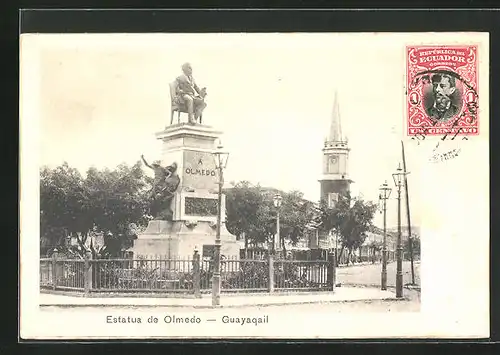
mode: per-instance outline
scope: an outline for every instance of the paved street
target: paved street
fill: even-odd
[[[390,312],[419,312],[420,308],[420,295],[418,291],[404,289],[405,300],[381,300],[346,302],[325,303],[305,304],[297,304],[258,306],[237,307],[240,310],[244,309],[251,310],[265,310],[266,313],[278,315],[286,307],[287,312],[306,312],[313,311],[335,313],[345,313],[352,312],[357,313]],[[43,306],[42,312],[55,312],[62,315],[64,314],[69,315],[82,312],[86,313],[91,312],[99,313],[103,311],[103,307],[97,306],[77,307]],[[154,308],[155,312],[161,312],[174,311],[177,313],[193,313],[210,315],[218,311],[209,308],[177,307],[160,306]],[[114,311],[140,309],[144,308],[140,306],[135,307],[127,306],[105,306],[106,311]]]
[[[259,310],[264,311],[268,314],[279,315],[286,306],[286,312],[327,312],[336,313],[353,312],[357,313],[374,312],[418,312],[421,306],[417,300],[417,291],[405,290],[404,293],[405,297],[409,297],[413,300],[390,300],[392,301],[383,300],[326,303],[304,304],[273,305],[265,306],[255,306],[239,307],[235,309],[229,309],[229,312],[246,309],[253,311]],[[154,308],[154,312],[160,313],[169,311],[178,314],[190,314],[192,313],[210,315],[221,311],[209,308],[179,307],[158,306]],[[104,307],[96,307],[92,306],[86,307],[72,307],[44,306],[41,312],[55,312],[68,315],[82,312],[89,313],[102,313]],[[105,306],[106,311],[134,310],[145,309],[140,306],[134,307],[128,306]]]
[[[335,293],[329,292],[309,292],[301,293],[287,292],[289,293],[277,292],[273,294],[223,294],[221,297],[221,307],[234,307],[284,305],[311,303],[347,302],[358,301],[384,300],[395,299],[395,293],[389,290],[383,291],[378,288],[374,288],[370,287],[366,288],[344,286],[336,289]],[[39,301],[42,306],[61,306],[74,307],[97,306],[133,306],[156,307],[181,307],[212,308],[211,294],[202,295],[202,298],[190,298],[154,297],[154,295],[147,297],[80,297],[61,294],[41,293]]]
[[[347,285],[357,285],[376,286],[380,286],[381,278],[381,263],[375,264],[368,264],[356,266],[342,267],[337,269],[337,282]],[[389,287],[395,287],[396,273],[396,261],[387,265],[387,283]],[[411,267],[409,261],[403,261],[403,285],[411,283]],[[420,262],[414,262],[415,276],[415,281],[417,285],[420,285]]]

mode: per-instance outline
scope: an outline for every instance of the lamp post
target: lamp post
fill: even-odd
[[[336,229],[335,232],[335,262],[337,266],[340,262],[338,254],[338,233]]]
[[[215,166],[219,173],[218,190],[217,216],[216,235],[214,255],[214,272],[212,280],[212,305],[215,306],[220,305],[220,291],[221,287],[220,270],[221,242],[220,238],[222,207],[222,189],[224,182],[223,171],[227,165],[229,153],[223,151],[223,148],[219,141],[218,149],[214,152]]]
[[[388,185],[386,180],[383,185],[378,189],[380,190],[379,199],[382,204],[383,220],[383,243],[382,260],[381,283],[381,290],[387,290],[387,240],[386,221],[387,201],[389,198],[391,193],[391,189]]]
[[[397,260],[396,283],[396,297],[399,298],[403,297],[403,287],[402,264],[402,242],[401,219],[401,190],[404,184],[404,177],[407,173],[403,171],[400,163],[396,172],[392,174],[395,185],[397,187],[398,213],[398,223],[397,246]]]
[[[276,194],[275,194],[273,199],[274,205],[275,206],[277,210],[276,225],[276,232],[275,237],[280,244],[278,245],[281,245],[280,232],[280,208],[282,203],[282,199],[281,195],[278,193]],[[274,249],[276,241],[274,241],[272,250],[274,254]]]

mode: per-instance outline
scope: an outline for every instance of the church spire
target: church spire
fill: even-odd
[[[328,139],[331,142],[343,142],[340,114],[338,100],[338,96],[337,91],[335,91],[333,111],[332,114],[331,122],[330,131]]]

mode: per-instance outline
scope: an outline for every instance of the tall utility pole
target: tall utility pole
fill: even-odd
[[[381,283],[381,290],[387,290],[387,237],[386,222],[387,200],[389,199],[391,192],[391,188],[388,186],[387,181],[380,187],[380,193],[379,198],[382,203],[383,221],[383,245],[382,260]]]
[[[401,182],[398,185],[398,198],[397,196],[398,204],[398,225],[397,248],[397,262],[396,283],[396,297],[402,297],[402,242],[401,219]]]
[[[412,285],[415,285],[414,260],[413,251],[413,242],[411,230],[411,222],[410,213],[409,196],[407,178],[407,173],[405,155],[404,144],[401,140],[402,150],[402,156],[403,166],[404,178],[405,194],[406,202],[408,233],[408,238],[409,248],[411,267],[411,280]]]
[[[396,297],[399,298],[403,297],[403,286],[402,263],[402,242],[401,219],[401,192],[405,174],[402,169],[400,163],[396,173],[393,173],[394,182],[397,188],[398,212],[398,224],[397,247],[397,260],[396,283]]]

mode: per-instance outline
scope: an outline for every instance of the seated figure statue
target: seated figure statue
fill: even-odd
[[[182,67],[183,74],[176,78],[176,91],[175,102],[179,105],[185,105],[188,113],[188,124],[194,124],[201,118],[203,111],[207,106],[204,100],[207,94],[206,88],[199,88],[192,75],[192,68],[189,63],[185,63]]]

